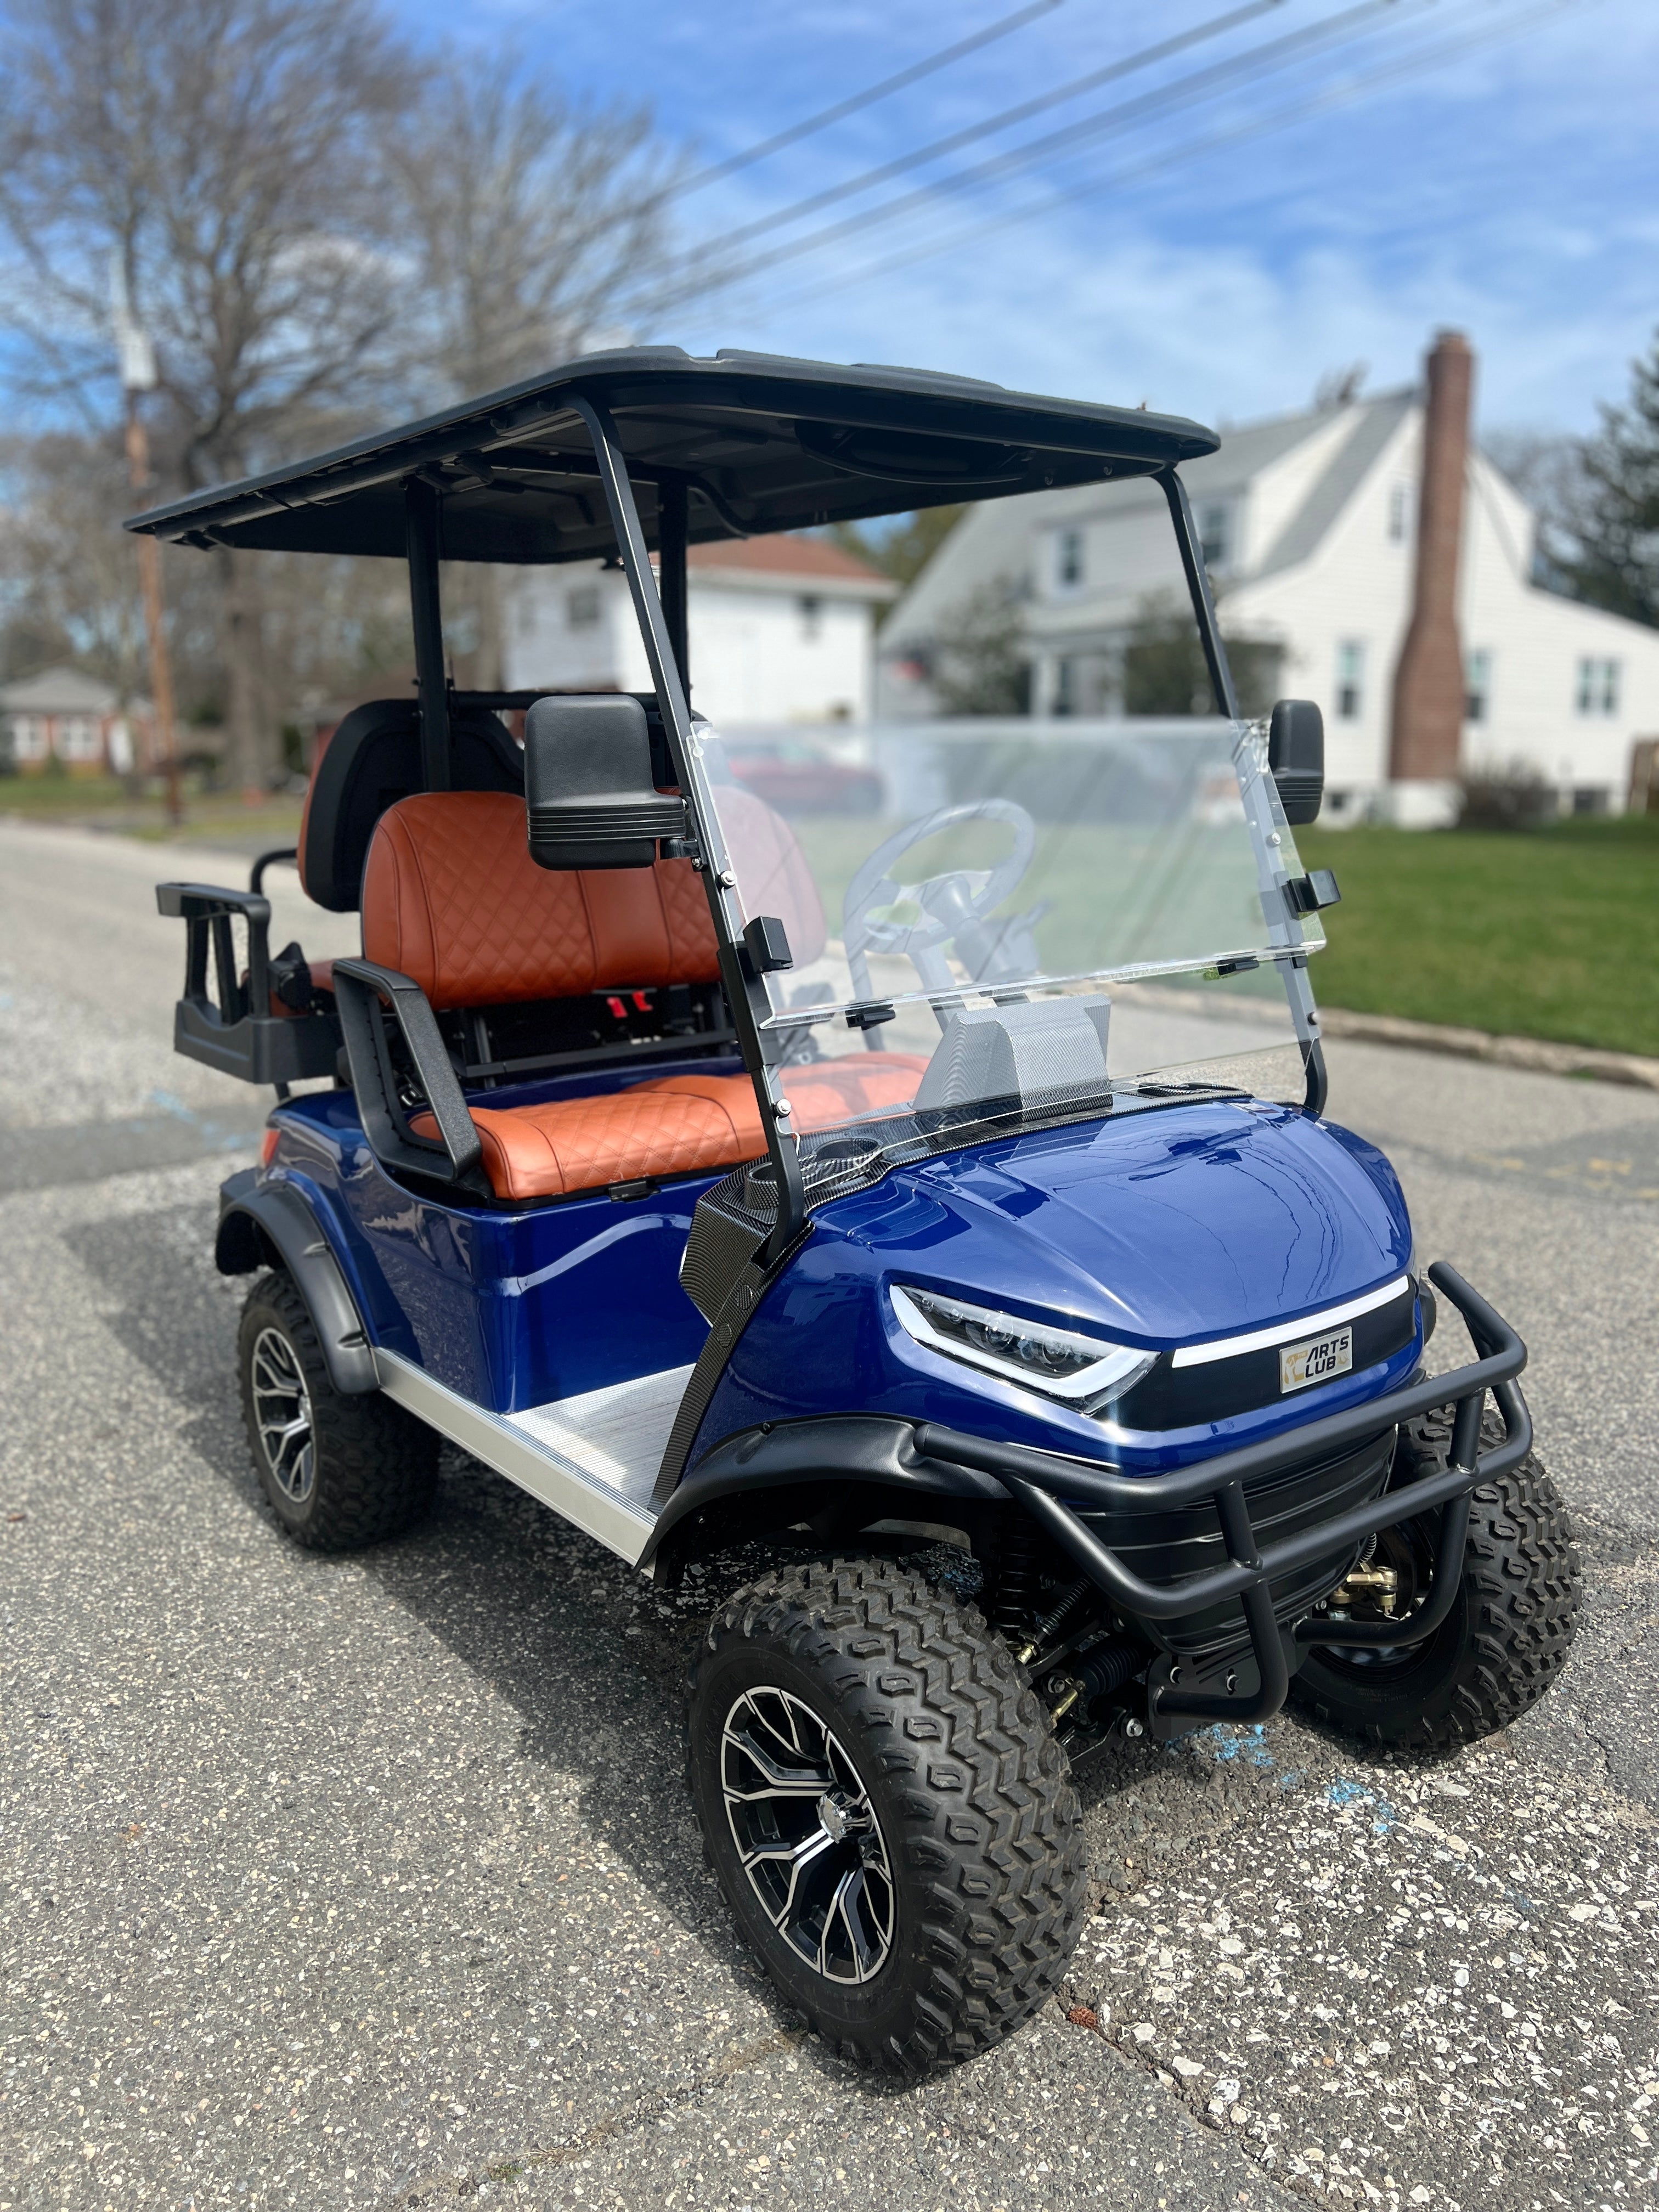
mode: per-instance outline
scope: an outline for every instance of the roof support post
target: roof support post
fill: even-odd
[[[689,489],[684,477],[666,473],[659,479],[659,586],[668,635],[683,687],[689,699],[690,683],[689,662],[689,601],[688,598]]]
[[[1169,504],[1218,712],[1230,720],[1240,719],[1237,699],[1219,629],[1218,615],[1186,488],[1173,465],[1158,471],[1158,479]]]
[[[448,791],[453,781],[447,689],[443,647],[439,574],[441,501],[437,489],[417,476],[405,485],[405,535],[419,701],[423,787],[431,792]]]
[[[702,873],[720,952],[722,979],[746,1066],[753,1079],[779,1200],[776,1222],[763,1249],[768,1258],[778,1258],[793,1243],[805,1222],[804,1186],[795,1137],[785,1131],[789,1112],[778,1067],[769,1064],[761,1025],[771,1011],[763,979],[747,969],[738,949],[744,921],[718,816],[693,731],[688,701],[623,454],[609,410],[578,394],[571,402],[589,431],[653,683],[671,757],[682,790],[691,802],[702,854]]]

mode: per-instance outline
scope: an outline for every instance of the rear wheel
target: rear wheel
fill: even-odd
[[[257,1280],[245,1304],[238,1339],[244,1422],[262,1491],[287,1533],[308,1547],[327,1551],[352,1550],[399,1533],[428,1511],[435,1492],[439,1441],[434,1432],[378,1392],[346,1395],[334,1389],[309,1312],[290,1277],[274,1272]]]
[[[1449,1617],[1423,1644],[1391,1652],[1315,1646],[1291,1682],[1292,1702],[1340,1733],[1388,1745],[1443,1753],[1492,1734],[1518,1719],[1547,1692],[1565,1662],[1575,1632],[1581,1581],[1571,1522],[1554,1482],[1530,1453],[1510,1474],[1476,1488],[1470,1500],[1468,1538],[1460,1587]],[[1382,1533],[1375,1564],[1394,1566],[1400,1579],[1401,1610],[1427,1587],[1432,1566],[1436,1516]],[[1449,1408],[1408,1425],[1401,1439],[1408,1476],[1447,1464],[1452,1422]],[[1501,1441],[1502,1424],[1488,1415],[1482,1445]]]
[[[739,1925],[783,1995],[836,2049],[865,2064],[909,2076],[988,2048],[1024,2020],[1060,1983],[1080,1923],[1086,1886],[1078,1805],[1064,1755],[1034,1694],[983,1619],[892,1561],[859,1559],[814,1564],[772,1573],[732,1598],[714,1618],[691,1680],[688,1730],[690,1789],[708,1856]]]

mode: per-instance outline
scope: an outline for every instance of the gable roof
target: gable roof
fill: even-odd
[[[744,572],[771,577],[806,580],[830,587],[836,584],[856,586],[858,597],[896,597],[900,586],[871,564],[857,557],[831,538],[793,533],[779,533],[696,545],[688,550],[688,564],[692,572]]]
[[[1194,505],[1244,495],[1259,477],[1312,442],[1338,434],[1328,454],[1261,561],[1227,580],[1234,588],[1311,558],[1401,423],[1421,401],[1416,388],[1404,388],[1350,404],[1338,410],[1315,408],[1224,431],[1216,451],[1183,464],[1181,472]],[[925,635],[942,610],[992,577],[1030,575],[1036,533],[1057,526],[1163,511],[1164,501],[1157,483],[1146,480],[1038,491],[994,506],[975,506],[946,538],[906,593],[883,632],[890,642]],[[1096,623],[1103,618],[1097,594],[1085,589],[1073,604]],[[1039,602],[1041,611],[1061,623],[1062,610]],[[1174,571],[1173,537],[1168,547]]]
[[[1419,403],[1417,392],[1410,390],[1387,394],[1361,404],[1361,417],[1315,482],[1297,509],[1249,574],[1252,580],[1300,564],[1311,557],[1412,409]]]
[[[0,688],[0,712],[113,715],[120,702],[114,687],[73,669],[58,665]]]

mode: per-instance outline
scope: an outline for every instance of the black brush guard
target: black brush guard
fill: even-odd
[[[1284,1705],[1291,1670],[1270,1587],[1318,1559],[1372,1536],[1378,1529],[1438,1510],[1433,1574],[1427,1601],[1401,1620],[1365,1622],[1307,1617],[1294,1625],[1295,1644],[1385,1649],[1421,1644],[1448,1617],[1461,1584],[1470,1497],[1475,1487],[1513,1469],[1531,1448],[1531,1421],[1516,1380],[1526,1364],[1526,1347],[1510,1325],[1449,1265],[1435,1263],[1427,1277],[1462,1316],[1480,1358],[1473,1364],[1403,1388],[1262,1443],[1241,1448],[1165,1475],[1134,1478],[1031,1448],[975,1437],[929,1423],[915,1428],[917,1451],[989,1474],[1037,1520],[1121,1613],[1149,1624],[1174,1620],[1233,1598],[1240,1601],[1261,1686],[1239,1697],[1154,1683],[1150,1699],[1155,1734],[1182,1733],[1173,1723],[1256,1722],[1273,1717]],[[1455,1409],[1449,1465],[1264,1548],[1259,1547],[1245,1488],[1450,1403]],[[1214,1505],[1228,1553],[1228,1564],[1164,1584],[1139,1577],[1084,1523],[1067,1499],[1127,1515],[1206,1502]],[[1504,1423],[1504,1440],[1482,1455],[1479,1449],[1483,1407],[1490,1390]]]

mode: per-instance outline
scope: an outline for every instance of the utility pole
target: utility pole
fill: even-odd
[[[175,828],[184,821],[173,681],[164,621],[161,542],[147,533],[137,539],[155,727],[166,782],[167,821]],[[141,395],[155,387],[157,381],[154,349],[149,337],[132,315],[124,261],[118,248],[111,258],[112,314],[125,403],[125,447],[131,486],[143,495],[151,484],[148,433],[140,406]]]

